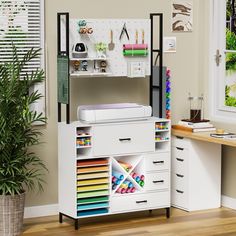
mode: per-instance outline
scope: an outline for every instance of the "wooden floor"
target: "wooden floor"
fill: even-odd
[[[201,211],[189,213],[176,209],[172,209],[170,219],[166,219],[164,214],[165,212],[161,210],[155,211],[150,215],[147,211],[143,212],[118,215],[86,219],[80,220],[81,227],[79,231],[75,231],[73,225],[73,221],[66,218],[64,224],[58,224],[58,216],[40,218],[28,219],[24,221],[24,231],[23,236],[72,236],[76,235],[83,236],[150,236],[202,236],[211,235],[236,236],[236,211],[225,208],[216,209],[207,211]]]

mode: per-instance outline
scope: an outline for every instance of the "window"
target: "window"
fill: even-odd
[[[212,102],[211,103],[211,113],[214,119],[222,120],[222,119],[230,121],[230,120],[235,121],[236,117],[236,0],[212,0],[212,7],[213,11],[211,25],[212,23],[212,35],[210,43],[211,47],[211,56],[212,72],[211,76],[212,80],[210,87],[211,87]]]
[[[23,72],[24,74],[29,70],[40,68],[44,69],[44,39],[43,28],[44,24],[43,13],[43,0],[1,0],[0,3],[0,62],[7,62],[11,60],[12,46],[12,42],[14,43],[17,49],[19,56],[19,58],[32,47],[37,48],[41,48],[42,53],[41,58],[36,59],[27,65]],[[37,103],[36,103],[32,109],[45,113],[45,99],[44,97]],[[39,92],[45,96],[45,88],[44,84],[39,84],[31,90],[39,90]]]

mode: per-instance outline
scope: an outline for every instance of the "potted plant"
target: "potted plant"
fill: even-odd
[[[12,61],[8,63],[0,64],[0,236],[10,236],[20,235],[22,230],[23,222],[25,191],[36,189],[42,190],[43,178],[43,171],[47,169],[42,160],[29,148],[39,143],[39,139],[41,134],[37,127],[33,124],[37,122],[45,122],[45,118],[42,113],[38,113],[30,109],[31,105],[39,100],[42,96],[37,90],[29,94],[29,89],[37,83],[41,83],[44,79],[44,74],[43,70],[32,70],[31,73],[23,74],[23,70],[27,65],[32,60],[40,56],[40,50],[31,49],[20,59],[17,54],[17,48],[13,46],[13,52]]]
[[[97,43],[95,44],[95,48],[97,53],[97,56],[100,58],[106,58],[106,55],[105,55],[107,47],[107,44],[102,42]]]

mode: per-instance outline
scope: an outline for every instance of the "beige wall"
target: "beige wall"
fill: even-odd
[[[207,51],[208,43],[207,21],[206,0],[194,0],[194,30],[190,33],[172,33],[170,21],[171,15],[171,1],[161,0],[147,0],[144,5],[142,1],[132,0],[102,0],[98,1],[90,0],[85,1],[79,0],[45,0],[46,24],[47,66],[48,81],[47,94],[48,124],[43,130],[45,134],[43,140],[45,143],[36,149],[37,151],[46,162],[50,173],[46,177],[45,191],[40,194],[28,194],[26,205],[29,206],[51,204],[57,203],[57,123],[57,102],[56,61],[57,38],[56,37],[56,16],[57,12],[70,12],[70,17],[85,18],[149,18],[149,14],[155,12],[164,13],[164,36],[177,36],[177,53],[164,55],[164,64],[170,68],[172,72],[172,122],[175,123],[182,118],[188,117],[188,107],[187,96],[189,91],[194,95],[198,95],[200,91],[205,91],[208,69],[206,64],[207,60],[203,53],[202,48]],[[78,79],[73,82],[73,100],[83,104],[111,102],[122,102],[131,101],[143,103],[148,103],[148,81],[143,79],[136,80],[132,80],[124,78],[92,78],[90,79]],[[225,187],[230,181],[231,176],[225,175],[224,183]],[[222,188],[225,194],[231,194],[230,188]],[[230,156],[234,151],[225,150],[224,155]],[[231,162],[227,162],[223,166],[229,166]],[[236,197],[236,193],[232,196]],[[231,185],[232,190],[234,185]]]

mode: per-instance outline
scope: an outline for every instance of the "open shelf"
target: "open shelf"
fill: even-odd
[[[142,168],[143,174],[144,172],[143,168],[144,164],[141,156],[138,156],[135,155],[131,156],[125,156],[113,157],[112,164],[112,177],[111,181],[112,185],[112,193],[116,195],[117,194],[125,194],[141,192],[143,191],[143,189],[130,174],[136,171],[140,172]]]

